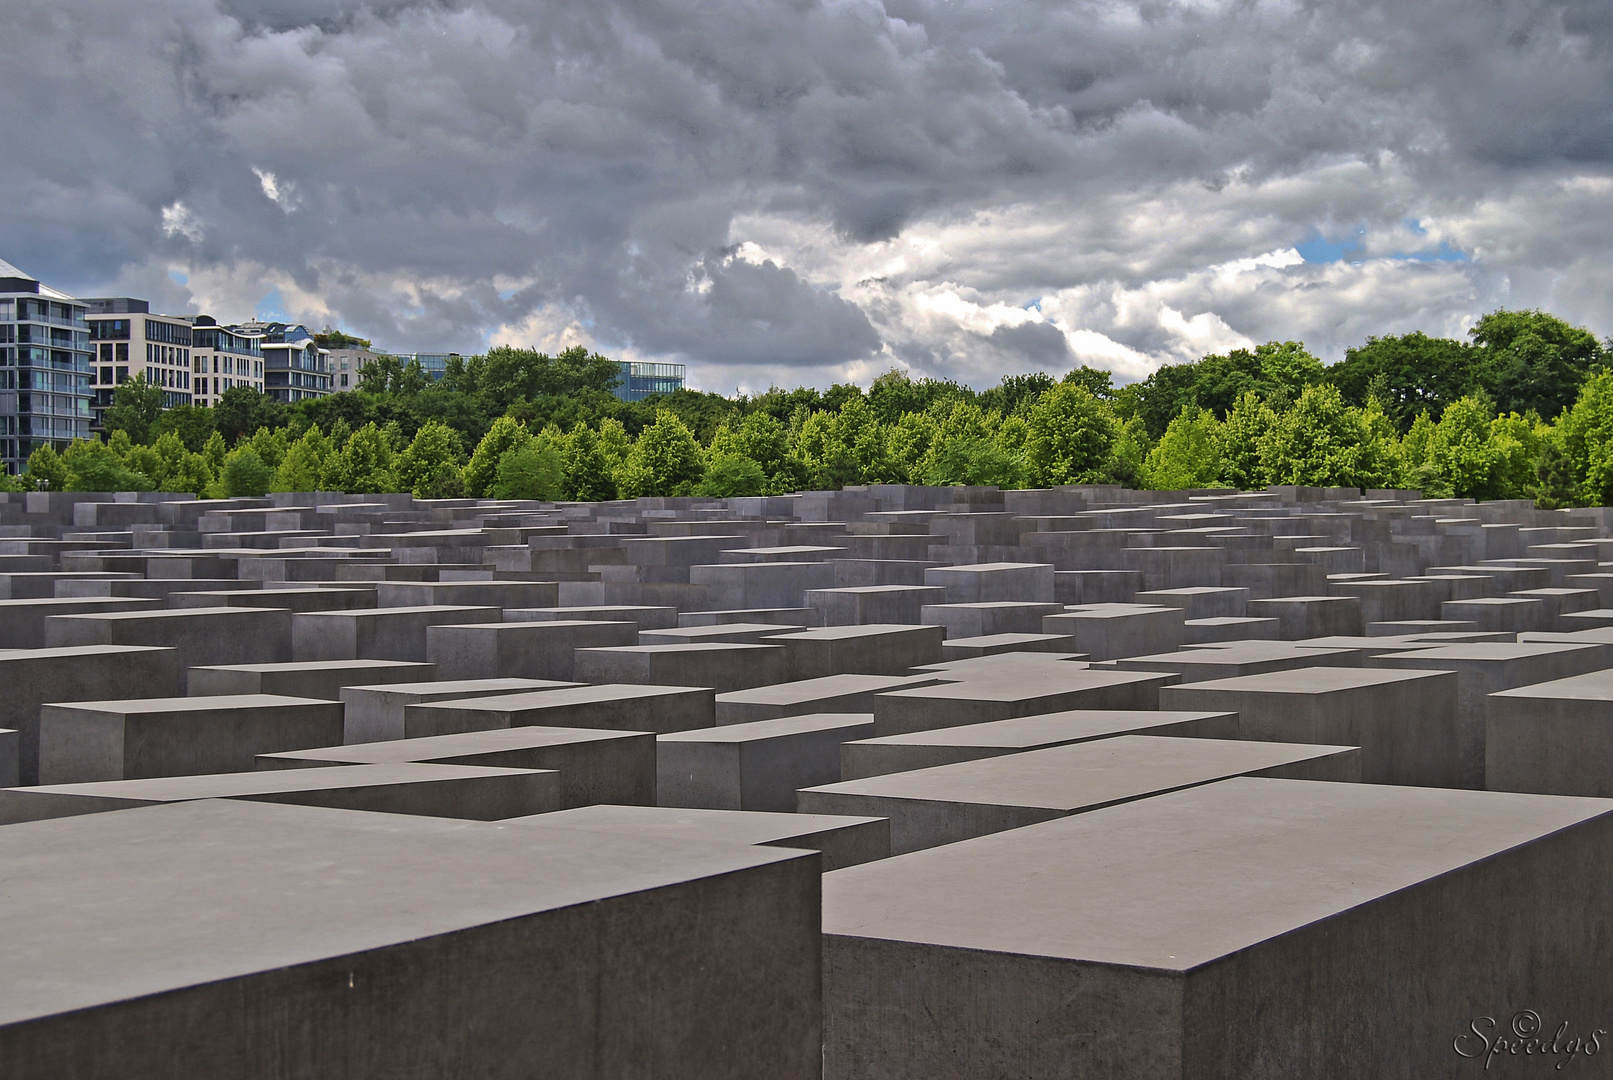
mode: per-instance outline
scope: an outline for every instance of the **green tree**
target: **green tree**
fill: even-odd
[[[579,501],[607,501],[617,497],[612,465],[606,454],[602,438],[586,424],[579,424],[569,434],[563,451],[565,498]]]
[[[148,491],[155,488],[155,482],[149,477],[127,468],[117,454],[110,446],[94,440],[87,441],[75,439],[62,456],[62,463],[66,470],[65,490],[80,492]]]
[[[189,451],[199,453],[215,430],[212,409],[205,407],[183,404],[163,411],[152,425],[149,434],[154,439],[172,431]]]
[[[508,415],[495,420],[473,453],[464,470],[464,488],[468,496],[478,498],[486,497],[496,482],[498,463],[505,453],[533,437],[524,424]]]
[[[382,493],[398,491],[398,485],[390,442],[379,426],[370,421],[354,433],[341,448],[326,459],[321,477],[321,487],[352,493]]]
[[[768,478],[761,465],[748,457],[737,454],[729,454],[716,458],[708,467],[697,490],[698,494],[721,498],[757,496],[767,493]]]
[[[1324,383],[1307,386],[1291,409],[1278,415],[1261,443],[1262,464],[1274,484],[1368,488],[1393,487],[1401,481],[1400,450],[1387,417],[1373,401],[1365,410],[1348,407],[1336,385]]]
[[[224,391],[212,410],[214,425],[229,447],[262,427],[272,429],[286,426],[288,416],[286,406],[252,387],[236,386]]]
[[[926,484],[934,486],[964,485],[969,486],[993,486],[1003,489],[1020,488],[1024,469],[1023,463],[1014,455],[1006,452],[991,440],[977,437],[954,439],[944,442],[931,457],[924,480]]]
[[[1554,417],[1571,405],[1588,374],[1605,366],[1602,349],[1594,335],[1541,311],[1497,311],[1483,316],[1469,333],[1483,352],[1484,384],[1500,411]]]
[[[333,441],[316,426],[311,426],[295,441],[290,444],[276,470],[270,490],[277,492],[301,492],[318,490],[326,462],[334,453]]]
[[[541,435],[529,438],[508,450],[500,457],[492,492],[494,498],[551,501],[561,498],[564,490],[565,474],[562,456],[549,439]]]
[[[422,425],[406,449],[398,456],[396,466],[398,484],[418,498],[443,497],[432,493],[440,490],[447,471],[458,473],[462,453],[458,434],[446,425],[433,419]]]
[[[1112,473],[1113,453],[1121,427],[1109,408],[1080,383],[1065,382],[1045,393],[1029,413],[1025,455],[1032,485],[1040,487],[1073,484],[1106,482]]]
[[[618,486],[624,497],[691,495],[704,473],[703,456],[699,445],[685,424],[670,410],[659,410],[653,424],[645,429],[634,444],[618,480]]]
[[[1399,431],[1406,432],[1419,414],[1427,410],[1436,423],[1447,406],[1478,387],[1480,350],[1459,341],[1429,337],[1419,332],[1399,336],[1369,337],[1364,345],[1346,350],[1345,359],[1327,369],[1326,379],[1339,387],[1347,403],[1363,407],[1371,396],[1376,396]]]
[[[1590,377],[1581,388],[1574,404],[1558,423],[1561,451],[1574,477],[1578,491],[1578,501],[1587,505],[1613,506],[1613,373],[1599,372]]]
[[[1170,423],[1158,442],[1148,454],[1142,471],[1145,487],[1156,490],[1182,490],[1214,487],[1221,483],[1223,468],[1221,457],[1221,425],[1209,410],[1184,407],[1182,413]]]
[[[1276,415],[1257,392],[1251,391],[1240,397],[1228,414],[1218,433],[1221,480],[1242,491],[1264,487],[1269,481],[1269,474],[1262,460],[1261,447],[1276,420]]]
[[[227,454],[221,476],[222,485],[226,495],[232,498],[261,496],[268,493],[274,478],[274,471],[250,445],[243,445]]]
[[[66,490],[68,479],[68,472],[60,456],[50,443],[41,443],[32,452],[28,460],[25,478],[30,488],[36,490],[59,491]]]
[[[119,385],[114,392],[113,404],[104,413],[103,426],[108,433],[123,432],[135,443],[145,443],[154,437],[154,427],[163,410],[164,392],[162,388],[146,381],[144,373]]]

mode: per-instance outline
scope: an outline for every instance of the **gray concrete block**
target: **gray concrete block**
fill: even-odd
[[[675,645],[641,645],[578,649],[575,655],[575,671],[577,680],[594,683],[622,683],[667,686],[676,685],[707,687],[721,693],[785,681],[786,655],[779,645],[714,643]]]
[[[1513,595],[1506,597],[1487,597],[1465,600],[1447,601],[1441,605],[1441,619],[1469,621],[1477,624],[1480,629],[1508,632],[1540,631],[1552,629],[1545,603],[1539,599]]]
[[[428,626],[426,630],[426,654],[442,679],[460,680],[514,678],[572,681],[575,672],[574,653],[579,649],[633,644],[638,634],[635,622],[576,621],[500,622]]]
[[[939,625],[946,629],[948,639],[974,638],[1008,634],[1038,634],[1042,632],[1042,618],[1047,615],[1062,613],[1064,606],[1054,603],[998,601],[983,603],[924,605],[917,621],[927,625]]]
[[[892,855],[899,855],[1232,777],[1245,775],[1348,782],[1360,780],[1361,754],[1353,747],[1135,735],[1118,736],[840,782],[798,791],[798,809],[804,813],[857,814],[889,818]]]
[[[718,725],[738,724],[789,716],[817,713],[859,713],[872,711],[874,695],[887,691],[934,684],[941,678],[930,674],[891,676],[843,674],[792,682],[785,682],[717,695],[715,719]]]
[[[1613,798],[1613,671],[1605,670],[1494,692],[1488,696],[1486,711],[1486,756],[1485,785],[1488,790]]]
[[[817,857],[773,848],[585,832],[536,824],[483,823],[212,799],[0,828],[0,862],[27,881],[0,898],[0,964],[8,974],[0,996],[0,1053],[18,1079],[81,1074],[93,1062],[131,1080],[203,1076],[269,1080],[287,1071],[337,1080],[370,1076],[561,1075],[597,1080],[639,1074],[648,1062],[667,1076],[816,1078],[821,1071]],[[63,904],[63,897],[116,899]]]
[[[119,698],[170,697],[182,692],[177,650],[143,647],[86,646],[71,648],[0,652],[0,726],[18,731],[19,784],[38,783],[40,708],[47,702],[97,699],[111,693]]]
[[[172,609],[227,607],[282,608],[296,613],[322,611],[372,609],[377,606],[375,593],[367,589],[309,587],[305,588],[193,591],[173,591],[166,597],[166,605]]]
[[[1186,619],[1183,625],[1185,645],[1191,645],[1249,640],[1277,640],[1280,635],[1280,620],[1276,618],[1235,617],[1214,617],[1202,619]]]
[[[39,783],[66,784],[253,770],[255,754],[340,743],[342,735],[342,704],[334,702],[263,694],[197,698],[162,698],[95,701],[43,705],[39,723]]]
[[[833,588],[835,576],[834,564],[827,562],[772,562],[768,563],[695,565],[688,568],[690,584],[705,586],[709,591],[709,608],[716,609],[793,608],[805,606],[803,598],[806,590]]]
[[[1220,548],[1206,546],[1155,546],[1126,548],[1121,551],[1122,566],[1142,573],[1144,590],[1151,591],[1198,587],[1221,587],[1223,583],[1223,568],[1226,556]]]
[[[445,606],[513,608],[551,608],[559,605],[559,585],[553,582],[509,581],[429,581],[425,582],[380,582],[376,584],[378,605],[383,608],[412,608],[428,606]]]
[[[1254,640],[1221,643],[1213,647],[1185,648],[1176,652],[1104,662],[1094,668],[1137,671],[1173,672],[1180,676],[1179,683],[1192,683],[1276,671],[1317,666],[1362,667],[1363,650],[1340,646],[1326,647],[1289,642]]]
[[[1247,603],[1250,597],[1248,588],[1199,586],[1156,590],[1136,593],[1134,602],[1140,604],[1182,608],[1186,620],[1196,620],[1218,618],[1241,618],[1245,616]]]
[[[160,609],[162,605],[160,600],[140,598],[73,597],[7,600],[0,600],[0,649],[34,649],[47,647],[46,619],[59,615]]]
[[[873,714],[816,713],[660,735],[657,739],[659,804],[663,806],[789,813],[796,809],[796,789],[833,782],[839,779],[841,743],[873,735]]]
[[[1613,1009],[1613,990],[1603,976],[1613,899],[1600,869],[1613,855],[1613,820],[1608,803],[1524,795],[1238,778],[829,874],[824,883],[826,1080],[885,1075],[950,1080],[990,1076],[1100,1076],[1124,1080],[1241,1080],[1248,1077],[1464,1077],[1481,1072],[1485,1052],[1469,1026],[1488,1016],[1509,1039],[1512,1014],[1530,1008],[1548,1031],[1584,1040]],[[1507,1065],[1549,1067],[1571,1060],[1563,1054],[1527,1062],[1508,1055]]]
[[[945,631],[942,627],[927,626],[867,625],[847,627],[827,627],[771,638],[772,643],[785,649],[786,679],[773,681],[802,681],[840,674],[905,675],[914,667],[940,661]]]
[[[1360,600],[1355,597],[1303,596],[1284,596],[1275,598],[1252,599],[1246,608],[1251,616],[1277,618],[1279,622],[1279,637],[1283,640],[1297,640],[1336,635],[1362,636],[1364,629]]]
[[[484,696],[497,696],[574,687],[579,684],[564,681],[515,678],[431,681],[413,683],[352,685],[341,688],[339,696],[344,705],[344,745],[395,741],[412,737],[406,726],[405,710],[407,706],[424,702],[465,699]]]
[[[659,645],[700,643],[765,644],[768,638],[781,634],[799,632],[800,626],[750,622],[732,622],[682,626],[653,631],[639,631],[636,642],[627,642],[623,644]]]
[[[1183,612],[1180,608],[1125,604],[1109,604],[1083,607],[1060,614],[1043,617],[1043,633],[1067,635],[1075,638],[1073,651],[1086,654],[1093,660],[1107,660],[1125,656],[1148,655],[1170,650],[1183,643],[1185,636]]]
[[[809,607],[741,609],[722,611],[694,611],[682,612],[677,615],[676,622],[677,627],[698,627],[737,623],[743,623],[792,626],[807,628],[822,626],[822,613],[818,609]]]
[[[342,765],[420,763],[556,771],[559,775],[559,801],[562,808],[604,804],[654,805],[656,800],[656,739],[652,733],[530,726],[259,755],[256,763],[260,770],[316,768]]]
[[[539,621],[571,621],[585,619],[603,621],[633,621],[640,631],[662,629],[679,625],[679,613],[675,607],[618,605],[585,606],[504,609],[503,621],[510,622]]]
[[[600,805],[566,811],[540,819],[530,819],[532,824],[587,833],[625,834],[631,837],[814,850],[820,852],[826,872],[889,857],[889,822],[877,818],[679,808]]]
[[[841,746],[839,779],[843,781],[912,770],[1130,734],[1227,739],[1238,739],[1238,719],[1236,713],[1201,713],[1142,710],[1076,710],[846,742]]]
[[[1173,676],[1158,673],[1093,670],[1062,661],[1039,668],[1033,678],[1014,673],[877,694],[874,703],[876,735],[882,736],[1080,709],[1152,709],[1158,707],[1160,690]]]
[[[1089,569],[1085,570],[1055,570],[1055,602],[1068,605],[1090,605],[1114,603],[1131,603],[1136,593],[1143,588],[1142,574],[1134,570],[1108,569]]]
[[[1487,754],[1485,746],[1489,695],[1503,690],[1589,673],[1607,666],[1605,646],[1594,643],[1479,643],[1434,647],[1368,657],[1369,667],[1387,669],[1430,669],[1454,672],[1457,679],[1456,698],[1461,786],[1476,788],[1483,786]]]
[[[705,687],[606,684],[493,696],[479,699],[424,702],[405,706],[405,738],[411,738],[522,726],[575,727],[662,733],[714,726],[715,692]]]
[[[18,731],[0,728],[0,787],[16,787],[20,782],[20,736]]]
[[[1056,653],[1062,656],[1071,655],[1075,644],[1074,638],[1067,635],[1028,633],[1001,633],[992,635],[951,639],[943,643],[942,656],[945,661],[1020,652],[1035,652]]]
[[[138,646],[173,648],[186,666],[208,666],[291,661],[291,612],[282,609],[196,608],[179,610],[138,610],[50,616],[46,621],[46,640],[52,648],[95,645]],[[182,682],[188,677],[183,667],[180,676]]]
[[[388,607],[371,610],[299,614],[291,617],[292,653],[297,661],[348,659],[385,659],[427,663],[427,630],[430,626],[486,623],[501,621],[501,611],[498,607],[475,606],[423,606],[419,607]]]
[[[947,589],[938,586],[896,585],[878,585],[846,588],[808,590],[804,595],[804,604],[822,612],[822,626],[853,626],[879,624],[919,624],[924,621],[923,612],[947,599]]]
[[[493,820],[551,812],[561,808],[560,786],[557,772],[435,764],[389,763],[265,772],[176,776],[0,789],[0,825],[202,799],[239,799],[363,811],[478,820]]]
[[[971,565],[936,567],[925,571],[924,585],[941,586],[947,589],[946,603],[981,603],[1001,601],[1055,603],[1054,570],[1053,564],[1000,562]]]
[[[1360,746],[1362,753],[1362,779],[1365,783],[1450,787],[1462,785],[1457,677],[1450,670],[1389,671],[1372,668],[1312,667],[1167,687],[1160,691],[1160,709],[1237,712],[1241,739]]]
[[[385,660],[332,660],[328,661],[247,664],[190,668],[187,674],[187,696],[210,696],[252,694],[270,694],[338,701],[343,687],[431,680],[436,674],[435,665]]]

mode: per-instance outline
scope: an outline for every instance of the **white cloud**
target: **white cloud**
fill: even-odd
[[[204,239],[204,233],[201,224],[194,213],[180,200],[162,208],[161,215],[161,227],[164,235],[170,237],[182,236],[193,243],[198,243]]]

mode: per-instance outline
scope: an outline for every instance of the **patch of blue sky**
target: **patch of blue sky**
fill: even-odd
[[[284,321],[286,317],[284,310],[284,300],[278,288],[273,288],[258,301],[255,314],[257,319],[265,322]]]
[[[178,270],[170,270],[168,275],[172,281],[182,286],[188,285],[188,275]]]
[[[1318,230],[1308,239],[1294,246],[1306,263],[1321,264],[1345,261],[1356,263],[1362,261],[1363,239],[1367,228],[1363,225],[1357,227],[1353,234],[1342,238],[1328,237]],[[1441,241],[1437,247],[1394,252],[1382,257],[1392,260],[1431,262],[1471,262],[1470,256],[1446,241]],[[1417,220],[1407,219],[1401,223],[1412,235],[1427,236],[1427,230]]]

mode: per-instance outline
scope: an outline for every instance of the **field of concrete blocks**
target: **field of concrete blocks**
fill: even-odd
[[[1419,498],[1416,492],[1276,488],[1254,493],[874,487],[780,497],[558,504],[305,493],[211,502],[170,495],[0,494],[0,1078],[447,1077],[711,1078],[1390,1077],[1613,1073],[1613,512]]]

